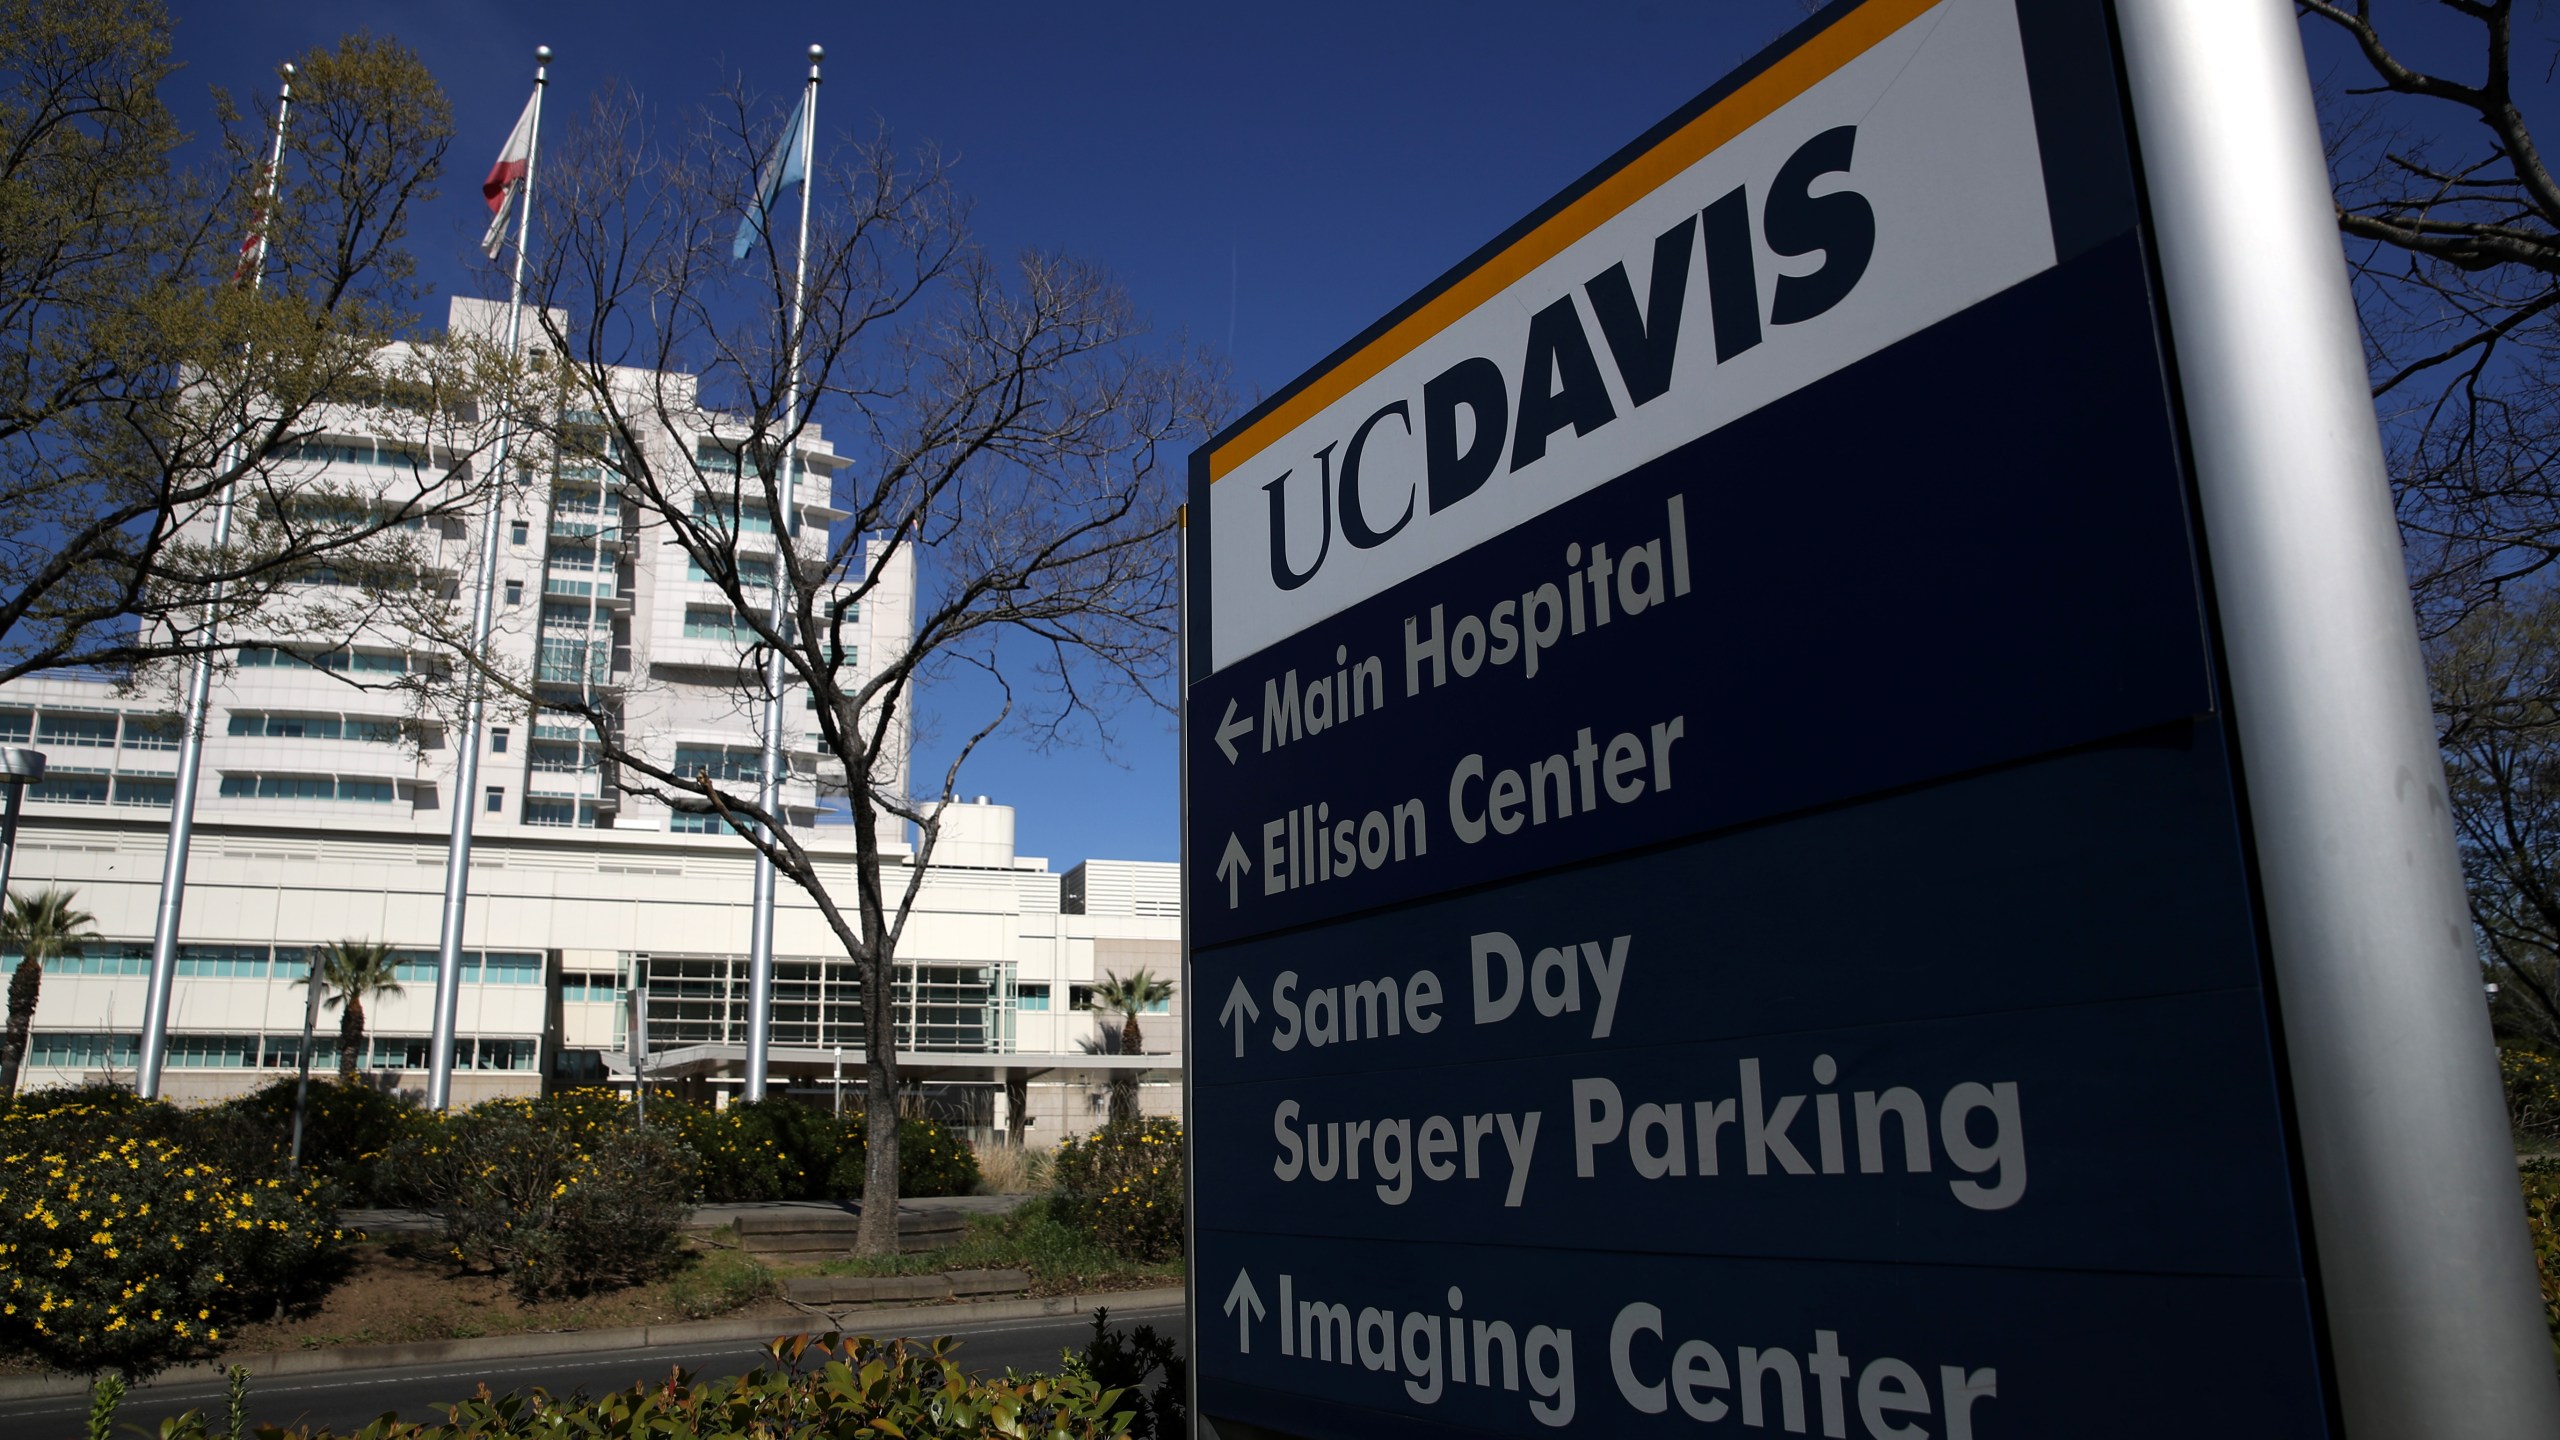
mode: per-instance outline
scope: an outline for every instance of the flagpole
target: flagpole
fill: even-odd
[[[192,660],[183,705],[182,733],[152,949],[136,1073],[137,1091],[144,1098],[158,1098],[167,1047],[167,1027],[210,695],[212,659],[224,589],[219,577],[233,522],[235,485],[225,482],[216,501],[212,554],[217,577],[209,584],[199,651]],[[279,183],[296,67],[283,63],[276,126],[256,221],[258,225],[248,279],[253,292],[261,288]],[[236,439],[226,447],[221,467],[227,472],[238,465],[241,453]]]
[[[478,779],[487,686],[478,664],[485,658],[492,628],[502,510],[506,490],[512,427],[510,410],[501,406],[482,521],[472,619],[471,655],[466,666],[466,712],[459,744],[445,880],[430,1055],[429,1109],[448,1109],[455,1052],[461,957],[475,816],[480,804]],[[553,49],[538,45],[526,168],[518,195],[516,250],[512,271],[505,352],[511,362],[520,354],[523,288],[538,155],[541,108]]]
[[[799,429],[807,248],[809,242],[816,107],[823,47],[812,43],[808,51],[810,66],[798,140],[801,203],[788,334],[789,382],[783,428],[786,448],[782,502],[773,518],[777,552],[770,581],[768,621],[776,635],[788,635],[792,618],[790,597],[796,578],[797,487],[800,480]],[[772,1029],[773,950],[777,875],[771,856],[759,850],[755,866],[751,928],[747,1042],[741,1098],[752,1102],[766,1097]],[[767,657],[758,804],[765,814],[780,820],[783,802],[784,655],[778,646]]]

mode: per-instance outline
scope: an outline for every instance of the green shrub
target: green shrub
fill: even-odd
[[[1151,1325],[1139,1325],[1132,1333],[1109,1329],[1107,1308],[1096,1308],[1093,1317],[1094,1334],[1081,1351],[1065,1351],[1063,1374],[1086,1379],[1120,1395],[1113,1412],[1129,1416],[1125,1433],[1132,1440],[1179,1440],[1187,1435],[1187,1368],[1175,1336],[1160,1336]],[[1162,1375],[1152,1392],[1144,1385],[1150,1375]]]
[[[207,1160],[170,1133],[172,1107],[110,1102],[97,1110],[72,1100],[0,1114],[0,1330],[0,1347],[64,1371],[145,1377],[172,1361],[208,1352],[226,1322],[265,1316],[282,1304],[313,1298],[330,1284],[342,1260],[342,1241],[315,1181],[290,1187],[277,1178],[246,1176]]]
[[[2560,1138],[2560,1063],[2538,1053],[2515,1048],[2501,1048],[2499,1055],[2511,1126],[2517,1134],[2543,1139]]]
[[[711,1203],[860,1198],[867,1155],[867,1124],[860,1114],[841,1120],[794,1100],[773,1098],[759,1102],[742,1102],[720,1110],[684,1102],[652,1103],[647,1114],[650,1127],[672,1134],[695,1158],[702,1178],[701,1200]],[[979,1179],[976,1161],[966,1144],[934,1121],[908,1117],[900,1119],[900,1195],[934,1196],[972,1193]]]
[[[327,1076],[315,1076],[308,1086],[301,1157],[304,1171],[336,1182],[345,1204],[378,1205],[403,1203],[385,1162],[390,1153],[427,1123],[426,1113],[410,1100],[363,1085],[346,1086]],[[289,1155],[297,1079],[286,1076],[241,1096],[222,1107],[254,1123],[280,1158]]]
[[[731,1313],[749,1303],[772,1294],[779,1288],[775,1275],[757,1259],[735,1248],[717,1247],[700,1250],[670,1277],[666,1289],[669,1303],[689,1319],[707,1319]]]
[[[650,1278],[672,1259],[695,1181],[689,1158],[655,1129],[639,1130],[548,1109],[542,1102],[513,1098],[489,1101],[430,1126],[396,1151],[392,1167],[397,1184],[442,1216],[448,1246],[456,1260],[501,1271],[517,1294],[527,1299],[584,1292]]]
[[[2560,1161],[2542,1160],[2526,1163],[2522,1175],[2530,1237],[2537,1265],[2546,1322],[2556,1354],[2560,1356]]]
[[[830,1336],[776,1340],[767,1348],[773,1362],[741,1376],[704,1381],[651,1382],[599,1397],[554,1398],[541,1390],[461,1401],[451,1409],[450,1423],[380,1422],[362,1432],[373,1440],[648,1440],[689,1436],[903,1436],[915,1440],[956,1440],[960,1437],[1034,1437],[1038,1440],[1099,1440],[1122,1433],[1123,1420],[1114,1417],[1122,1396],[1085,1377],[971,1379],[954,1360],[948,1339],[930,1343]],[[161,1440],[214,1440],[218,1433],[201,1413],[190,1412],[164,1427]],[[319,1431],[306,1440],[338,1440],[331,1432]]]
[[[899,1123],[899,1192],[902,1197],[965,1195],[975,1192],[980,1178],[976,1157],[967,1144],[936,1122],[907,1115]],[[846,1121],[845,1139],[829,1176],[828,1192],[837,1197],[856,1200],[862,1195],[867,1154],[867,1126],[864,1116]]]
[[[1052,1164],[1060,1219],[1123,1257],[1144,1261],[1167,1261],[1182,1254],[1184,1201],[1182,1127],[1176,1120],[1153,1118],[1104,1126],[1081,1141],[1071,1138],[1059,1144]]]

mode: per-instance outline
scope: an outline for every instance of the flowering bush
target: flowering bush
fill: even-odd
[[[732,1105],[722,1111],[685,1103],[651,1104],[648,1124],[668,1129],[696,1157],[703,1184],[701,1199],[712,1203],[860,1197],[867,1154],[867,1124],[858,1113],[842,1121],[795,1100],[776,1098]],[[979,1178],[976,1162],[965,1143],[933,1121],[904,1116],[899,1127],[900,1194],[907,1197],[970,1194]]]
[[[967,1144],[934,1121],[906,1115],[899,1122],[899,1192],[902,1197],[965,1195],[973,1192],[981,1179],[976,1157]],[[867,1125],[864,1117],[857,1116],[846,1122],[845,1139],[829,1177],[829,1190],[834,1196],[858,1200],[863,1190],[867,1151]]]
[[[818,1194],[827,1170],[819,1168],[814,1182],[802,1157],[787,1148],[765,1106],[736,1105],[723,1110],[687,1102],[653,1100],[646,1109],[649,1129],[666,1134],[687,1152],[700,1179],[699,1200],[717,1203],[813,1198]]]
[[[555,1109],[545,1102],[511,1098],[489,1101],[430,1125],[396,1151],[392,1166],[397,1184],[440,1214],[454,1259],[499,1270],[520,1297],[531,1299],[644,1280],[672,1259],[695,1181],[690,1158],[656,1129],[636,1130],[575,1108]]]
[[[1071,1138],[1060,1143],[1053,1162],[1058,1216],[1064,1223],[1124,1257],[1144,1261],[1170,1260],[1182,1254],[1185,1195],[1182,1128],[1178,1121],[1156,1118],[1107,1125],[1080,1141]]]
[[[325,1075],[312,1079],[306,1096],[302,1162],[303,1170],[337,1182],[342,1202],[352,1204],[403,1204],[384,1162],[390,1153],[426,1123],[426,1113],[410,1100],[363,1085],[346,1086]],[[289,1153],[297,1080],[287,1076],[253,1091],[223,1106],[253,1123],[267,1138],[279,1159]]]
[[[600,1396],[553,1397],[543,1391],[466,1399],[452,1408],[450,1423],[375,1422],[360,1433],[371,1440],[651,1440],[691,1436],[905,1436],[917,1440],[955,1440],[959,1437],[1023,1437],[1027,1440],[1096,1440],[1121,1434],[1125,1421],[1113,1415],[1121,1393],[1082,1376],[971,1378],[951,1357],[950,1344],[829,1336],[779,1339],[767,1347],[772,1362],[740,1376],[697,1382],[682,1376]],[[223,1432],[198,1411],[167,1423],[162,1440],[212,1440]],[[307,1440],[333,1440],[331,1432],[301,1432]]]
[[[2522,1049],[2500,1048],[2501,1070],[2512,1128],[2519,1134],[2543,1138],[2560,1137],[2560,1064],[2543,1055]]]
[[[83,1373],[112,1369],[135,1379],[212,1347],[226,1321],[259,1316],[324,1289],[343,1241],[320,1198],[320,1186],[244,1176],[206,1159],[160,1129],[170,1108],[57,1101],[0,1114],[0,1349],[27,1355],[54,1369]]]

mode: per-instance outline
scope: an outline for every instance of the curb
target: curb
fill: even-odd
[[[222,1383],[224,1366],[242,1363],[258,1378],[496,1359],[650,1349],[683,1343],[752,1340],[830,1332],[878,1333],[891,1329],[932,1329],[911,1321],[960,1322],[1036,1318],[1084,1313],[1098,1306],[1128,1310],[1182,1305],[1186,1292],[1179,1286],[1088,1295],[978,1301],[931,1305],[857,1307],[826,1315],[783,1309],[716,1320],[309,1350],[264,1351],[171,1367],[149,1383],[151,1387]],[[0,1402],[87,1393],[88,1380],[71,1376],[0,1377]]]

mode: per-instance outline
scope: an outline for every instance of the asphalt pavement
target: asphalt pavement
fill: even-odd
[[[442,1407],[471,1396],[484,1383],[495,1393],[541,1387],[555,1395],[608,1392],[663,1377],[678,1366],[699,1379],[741,1374],[767,1360],[760,1341],[730,1341],[611,1351],[263,1378],[251,1382],[251,1424],[303,1424],[349,1432],[389,1411],[411,1421],[442,1421]],[[963,1342],[957,1359],[974,1374],[999,1374],[1007,1368],[1055,1373],[1063,1349],[1081,1346],[1091,1335],[1091,1313],[1076,1316],[931,1324],[929,1315],[917,1314],[903,1330],[914,1338],[950,1335]],[[126,1400],[117,1425],[156,1435],[163,1419],[197,1408],[218,1419],[225,1396],[220,1382],[190,1381],[142,1387]],[[0,1402],[0,1434],[15,1440],[73,1440],[85,1429],[86,1397],[66,1395]],[[1150,1324],[1179,1338],[1181,1308],[1172,1306],[1111,1313],[1114,1329]]]

